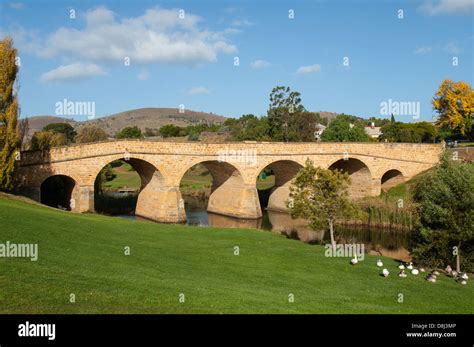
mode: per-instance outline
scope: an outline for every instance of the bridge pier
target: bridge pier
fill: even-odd
[[[70,205],[71,211],[80,213],[87,212],[94,212],[94,186],[86,185],[80,185],[82,186],[77,186],[72,190]]]
[[[207,211],[210,212],[227,216],[245,219],[257,219],[262,217],[262,213],[257,190],[255,185],[251,186],[234,185],[228,181],[210,193]]]
[[[182,199],[179,187],[157,187],[149,184],[141,191],[138,197],[135,213],[135,215],[159,222],[170,223],[180,223],[186,221],[186,215],[184,207],[184,200]]]
[[[289,181],[282,185],[283,186],[274,187],[271,192],[268,202],[267,209],[272,211],[281,212],[289,212],[289,208],[288,205],[290,197],[290,186],[293,181]]]

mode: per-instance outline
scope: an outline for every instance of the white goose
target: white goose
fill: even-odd
[[[352,265],[356,265],[358,262],[357,256],[355,254],[353,259],[351,259],[351,263]]]
[[[413,269],[413,265],[411,261],[407,267],[408,270],[412,270]]]
[[[376,264],[378,267],[383,267],[383,263],[379,258]]]
[[[404,270],[401,270],[401,271],[398,276],[402,278],[406,278],[407,276],[407,275]]]
[[[468,277],[467,273],[462,273],[460,276],[460,278],[466,281],[467,281],[469,277]]]
[[[450,265],[446,265],[448,266],[445,268],[446,273],[451,274],[452,273],[452,269]]]
[[[382,273],[384,277],[388,277],[389,276],[389,272],[385,267],[382,272]]]
[[[415,268],[413,269],[412,269],[411,273],[414,275],[418,275],[419,274],[419,270]]]
[[[401,262],[400,265],[397,267],[401,270],[404,270],[405,268],[405,267]]]

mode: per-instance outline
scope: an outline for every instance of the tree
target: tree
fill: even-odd
[[[12,38],[6,38],[0,41],[0,189],[9,190],[13,189],[15,162],[16,154],[19,149],[20,143],[17,132],[18,102],[14,89],[18,68],[16,64],[16,58],[17,52],[13,45]]]
[[[437,125],[442,128],[447,127],[464,136],[468,136],[472,140],[473,129],[474,99],[474,93],[469,84],[463,81],[457,82],[450,80],[444,80],[440,85],[432,101],[434,108],[440,116],[437,121]]]
[[[40,131],[34,133],[31,140],[30,149],[33,150],[47,150],[51,148],[68,144],[68,141],[64,133],[58,133],[51,131]]]
[[[106,132],[100,127],[94,124],[90,124],[84,126],[79,129],[77,134],[75,138],[75,142],[78,143],[89,143],[93,142],[104,141],[108,139],[108,136]]]
[[[333,251],[336,247],[334,233],[334,223],[337,217],[343,216],[347,213],[351,206],[348,197],[348,187],[350,183],[350,178],[348,174],[341,171],[325,169],[318,167],[314,167],[313,162],[307,158],[305,167],[299,171],[290,187],[290,198],[293,204],[289,203],[292,218],[302,217],[309,220],[310,226],[313,230],[317,230],[321,228],[329,229]]]
[[[365,132],[364,127],[365,123],[356,117],[348,115],[341,114],[334,118],[329,125],[323,132],[321,136],[321,140],[325,142],[368,142],[372,141],[369,135]]]
[[[17,123],[17,130],[18,138],[20,142],[20,146],[21,150],[25,150],[27,148],[28,144],[29,122],[28,118],[22,118],[24,119],[20,119]]]
[[[469,271],[473,270],[472,258],[474,254],[474,163],[464,163],[450,159],[449,155],[445,152],[440,163],[430,172],[421,177],[416,183],[413,190],[413,197],[418,206],[420,219],[416,229],[414,251],[415,258],[432,266],[444,266],[452,262],[456,257],[457,269],[458,273],[462,264]]]
[[[116,136],[117,139],[139,139],[143,138],[143,136],[141,130],[136,126],[132,126],[134,127],[126,127],[121,130]]]
[[[390,122],[390,123],[384,125],[381,129],[382,134],[380,137],[380,141],[413,143],[432,142],[439,137],[438,131],[434,125],[430,123],[426,122],[409,123],[395,122],[394,123]]]
[[[289,142],[289,130],[293,114],[296,112],[303,112],[305,109],[301,102],[300,93],[295,91],[291,91],[290,87],[277,86],[271,90],[269,109],[267,113],[269,126],[269,135],[273,140]]]
[[[230,118],[225,121],[224,125],[224,129],[228,130],[234,140],[245,141],[245,140],[266,141],[270,140],[268,133],[268,117],[257,117],[252,114],[246,114],[237,119]]]
[[[162,126],[159,130],[160,135],[165,138],[172,137],[176,137],[180,135],[180,133],[183,133],[184,135],[184,128],[177,126],[173,124],[169,124]]]
[[[310,112],[306,112],[296,111],[293,115],[289,128],[288,140],[292,142],[312,142],[316,140],[315,134],[320,118],[319,113]]]
[[[47,125],[41,130],[46,131],[51,131],[55,133],[57,133],[64,134],[68,143],[69,143],[73,142],[76,135],[76,132],[72,126],[68,123],[51,123]]]

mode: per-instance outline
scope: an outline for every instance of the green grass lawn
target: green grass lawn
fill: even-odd
[[[106,188],[116,190],[116,189],[127,188],[139,189],[141,185],[141,180],[137,172],[133,170],[129,170],[131,169],[131,165],[126,163],[121,166],[112,169],[116,177],[110,181],[103,182],[103,187]]]
[[[217,229],[141,222],[89,214],[75,214],[44,207],[0,194],[0,242],[39,243],[39,258],[37,262],[16,258],[0,258],[0,313],[474,313],[474,284],[472,278],[465,287],[442,275],[437,283],[429,283],[421,276],[402,279],[397,276],[396,262],[387,258],[381,258],[392,273],[388,278],[383,278],[375,264],[377,258],[370,256],[356,266],[350,266],[348,258],[326,258],[323,246],[307,244],[265,231],[237,229]],[[179,303],[179,293],[185,293],[185,303]],[[131,247],[131,256],[124,255],[125,246]],[[75,293],[76,303],[70,303],[68,296]],[[294,293],[295,303],[289,303],[287,296]],[[240,247],[240,255],[234,255],[234,246]],[[403,303],[398,302],[399,294],[403,295]]]
[[[270,176],[266,176],[263,180],[261,176],[258,177],[257,182],[257,189],[260,190],[265,190],[274,186],[275,182],[275,176],[273,175],[268,175]]]

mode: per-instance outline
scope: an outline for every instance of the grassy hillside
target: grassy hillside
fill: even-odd
[[[474,313],[474,286],[471,279],[465,287],[442,275],[437,283],[428,283],[422,276],[396,277],[396,264],[392,259],[382,258],[392,274],[384,279],[375,264],[377,258],[366,256],[365,260],[356,266],[349,265],[349,258],[325,258],[323,247],[292,240],[265,231],[230,229],[215,229],[139,222],[90,214],[82,215],[51,209],[0,194],[0,242],[39,243],[39,261],[33,262],[28,259],[0,258],[0,313],[456,313]],[[76,303],[69,303],[70,293],[76,294]],[[178,301],[180,293],[184,293],[186,301],[182,304]],[[131,256],[124,255],[125,246],[131,247]],[[295,303],[289,303],[287,296],[294,293]],[[240,247],[240,255],[234,255],[234,246]],[[404,302],[398,303],[399,294],[403,294]]]

